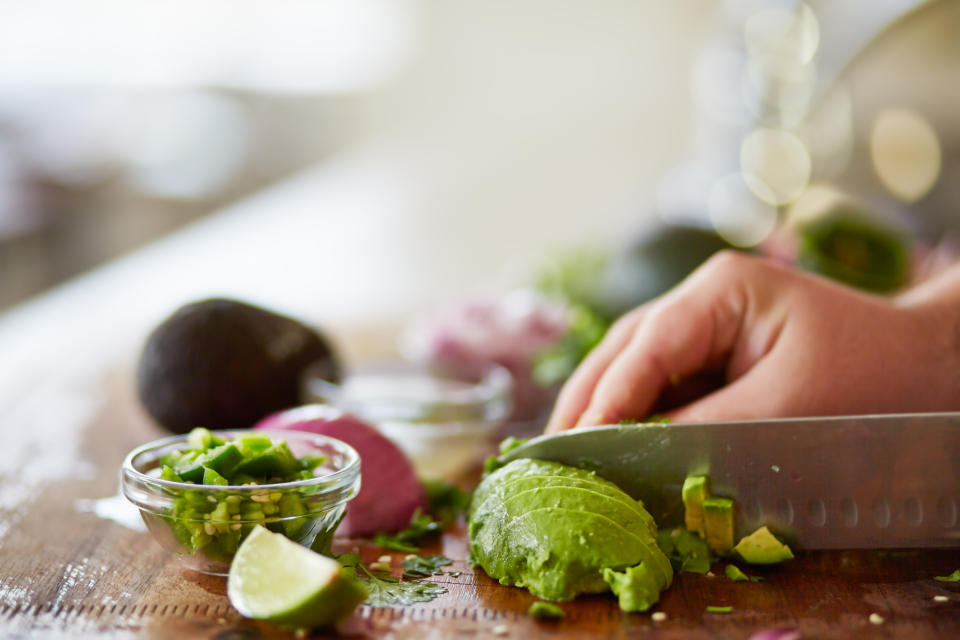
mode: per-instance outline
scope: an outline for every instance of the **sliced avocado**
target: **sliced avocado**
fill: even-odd
[[[696,532],[702,537],[707,536],[704,522],[703,503],[709,496],[709,484],[707,476],[689,476],[685,479],[682,489],[682,499],[685,509],[685,525],[688,530]]]
[[[549,487],[574,487],[588,490],[618,501],[633,512],[636,516],[645,522],[647,528],[652,535],[656,535],[656,525],[652,517],[643,507],[642,502],[634,500],[613,485],[597,478],[593,480],[569,477],[548,475],[531,475],[514,479],[504,483],[502,489],[505,494],[515,494],[532,489],[545,489]],[[489,498],[493,497],[492,504],[501,504],[504,498],[499,491],[492,496],[489,495],[476,506],[474,512],[486,508],[490,502]]]
[[[792,559],[794,555],[789,547],[781,542],[771,533],[767,527],[763,526],[751,534],[741,539],[733,549],[744,561],[753,564],[773,564]]]
[[[610,581],[628,583],[631,579],[653,584],[653,591],[645,597],[653,601],[670,583],[674,574],[669,561],[658,547],[648,524],[650,516],[642,511],[642,505],[594,473],[556,463],[532,460],[515,460],[485,477],[473,495],[469,521],[470,556],[472,562],[502,584],[526,587],[535,595],[550,600],[568,601],[580,593],[600,593],[612,589],[602,574],[605,568],[618,573]],[[641,596],[635,593],[637,599],[627,606],[638,608],[643,605]],[[633,577],[628,577],[625,568],[639,566]]]
[[[734,544],[733,500],[727,498],[709,497],[702,502],[707,543],[714,552],[721,555],[729,553]]]

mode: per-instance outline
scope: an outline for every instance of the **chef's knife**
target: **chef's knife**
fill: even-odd
[[[681,486],[688,475],[708,475],[713,495],[734,498],[737,538],[765,524],[797,548],[812,549],[937,547],[960,545],[960,412],[763,420],[732,422],[643,424],[584,428],[536,438],[500,456],[503,462],[525,457],[551,460],[596,471],[645,503],[661,527],[682,524]]]

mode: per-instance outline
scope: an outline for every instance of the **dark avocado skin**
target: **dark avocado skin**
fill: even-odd
[[[302,374],[308,366],[314,365],[321,377],[332,382],[339,382],[341,368],[329,344],[319,333],[297,321],[239,301],[227,299],[208,299],[182,306],[149,334],[139,360],[137,376],[138,395],[145,409],[159,424],[174,432],[184,433],[197,426],[213,429],[249,427],[270,413],[298,404]]]

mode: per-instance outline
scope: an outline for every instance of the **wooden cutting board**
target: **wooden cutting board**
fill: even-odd
[[[73,389],[73,396],[40,398],[1,415],[0,476],[0,636],[13,638],[142,637],[170,638],[197,637],[227,640],[294,637],[290,631],[241,618],[225,597],[225,580],[184,570],[146,534],[79,508],[78,500],[114,495],[117,485],[116,472],[127,450],[161,435],[140,413],[125,373]],[[446,574],[435,579],[450,591],[434,601],[416,606],[374,609],[363,605],[343,628],[343,634],[352,637],[429,638],[529,638],[554,637],[747,638],[758,630],[774,627],[799,627],[806,637],[827,638],[871,637],[960,638],[960,585],[931,579],[960,568],[960,549],[918,552],[826,552],[805,554],[782,566],[747,571],[764,577],[764,582],[732,582],[723,575],[723,564],[715,566],[713,577],[681,573],[656,609],[668,617],[655,623],[649,614],[622,614],[611,596],[585,597],[563,605],[567,616],[560,622],[535,622],[525,614],[534,598],[524,590],[501,586],[466,563],[465,531],[462,522],[423,552],[440,552],[456,560],[449,570],[462,572],[458,578]],[[97,409],[80,420],[59,419],[51,406],[80,408],[83,393],[96,395]],[[337,551],[359,550],[369,563],[385,551],[362,541],[338,540]],[[707,605],[733,606],[730,614],[706,613]],[[871,613],[884,618],[881,625],[870,623]],[[393,553],[395,567],[404,554]]]

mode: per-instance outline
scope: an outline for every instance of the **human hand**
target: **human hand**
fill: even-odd
[[[956,409],[960,406],[956,305],[939,304],[936,296],[904,296],[898,299],[873,296],[762,259],[732,252],[723,252],[714,256],[671,292],[632,311],[620,319],[568,380],[561,392],[546,432],[646,418],[668,394],[707,375],[722,375],[726,384],[666,413],[677,421],[694,421]]]

